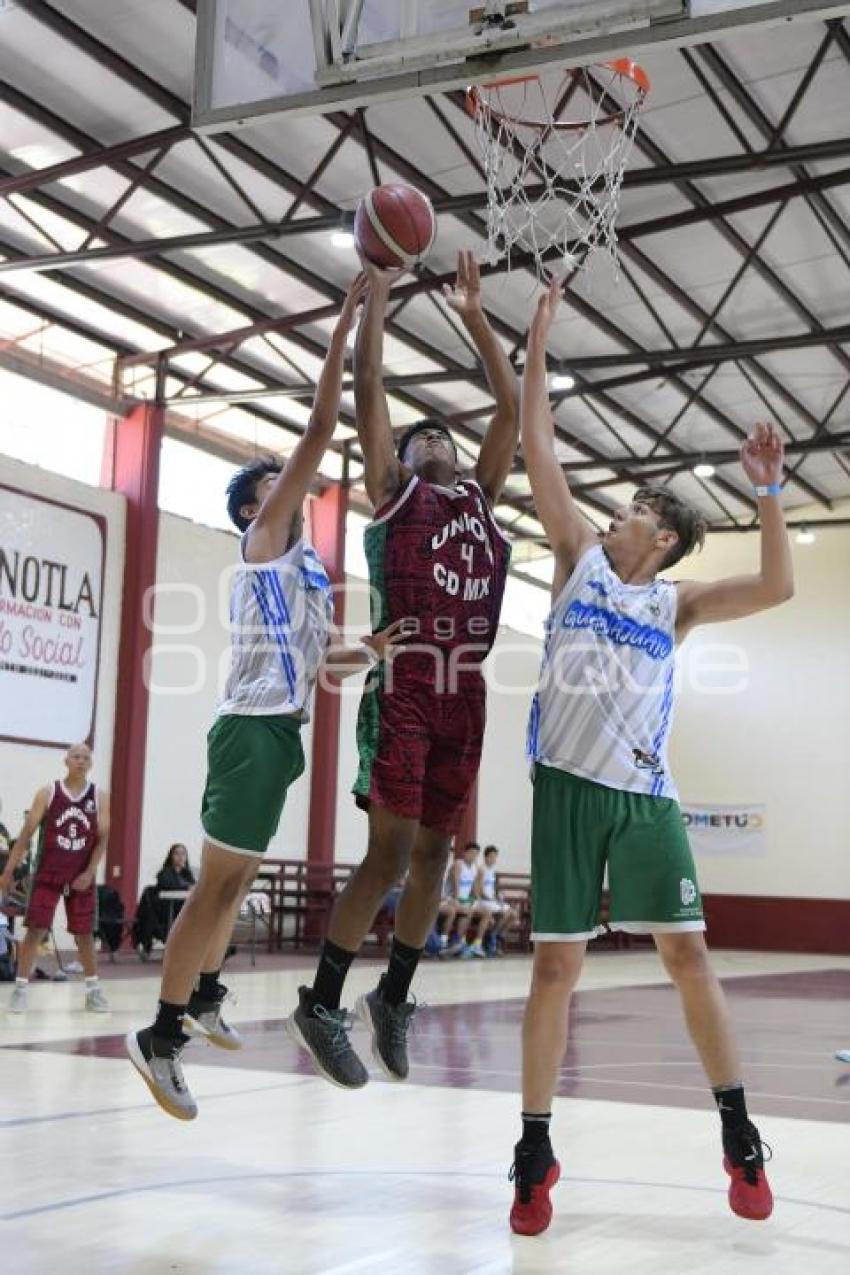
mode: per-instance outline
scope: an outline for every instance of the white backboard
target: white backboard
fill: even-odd
[[[199,0],[193,126],[208,131],[231,129],[261,116],[328,112],[395,97],[445,91],[498,76],[527,73],[552,64],[579,65],[629,53],[639,58],[640,51],[660,42],[679,45],[723,38],[750,24],[774,25],[797,19],[813,21],[850,14],[850,4],[825,4],[820,0],[524,0],[495,2],[484,0]],[[496,14],[509,13],[507,24],[498,24]]]

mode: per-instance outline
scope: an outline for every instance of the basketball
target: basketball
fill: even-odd
[[[411,268],[428,254],[433,244],[436,232],[436,218],[430,199],[415,188],[402,184],[388,184],[372,188],[360,202],[355,213],[354,234],[358,250],[365,259],[382,268]]]

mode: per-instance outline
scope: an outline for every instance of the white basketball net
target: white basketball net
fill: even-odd
[[[467,93],[467,106],[474,119],[486,177],[488,198],[488,257],[493,262],[518,251],[532,255],[539,278],[562,270],[573,273],[583,268],[598,251],[606,253],[616,276],[618,265],[616,226],[623,175],[648,89],[644,73],[626,60],[615,63],[569,71],[559,82],[546,84],[539,76],[475,87]],[[559,117],[564,108],[581,114],[580,122],[565,122]]]

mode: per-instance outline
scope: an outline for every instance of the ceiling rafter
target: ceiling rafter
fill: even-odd
[[[181,122],[185,121],[186,106],[161,86],[136,68],[132,68],[133,73],[129,79],[123,74],[124,60],[94,37],[89,35],[62,15],[50,9],[50,5],[44,4],[33,5],[29,0],[22,0],[21,7],[32,13],[33,17],[42,20],[45,16],[45,10],[51,15],[47,18],[48,25],[67,38],[70,30],[77,33],[77,47],[82,47],[115,74],[126,81],[174,115]],[[774,164],[787,168],[793,165],[814,162],[819,158],[838,158],[842,154],[850,153],[850,139],[843,139],[846,144],[843,151],[841,147],[842,139],[833,139],[829,144],[834,148],[830,157],[824,152],[817,154],[810,149],[804,156],[803,148],[791,148],[789,153],[776,154],[767,152],[757,153],[752,156],[738,156],[718,157],[714,172],[703,170],[703,175],[707,176],[720,175],[724,165],[729,165],[726,171],[733,171],[731,166],[733,159],[736,165],[743,161],[748,161],[738,167],[734,171],[744,171],[749,168],[766,167]],[[277,183],[283,189],[294,197],[299,184],[290,177],[287,183],[287,175],[275,164],[240,138],[225,136],[216,138],[215,145],[218,150],[226,152]],[[481,383],[469,368],[448,358],[444,353],[429,343],[422,341],[405,327],[397,327],[393,334],[409,344],[412,349],[418,347],[418,351],[439,364],[444,370],[435,378],[430,378],[436,383],[441,379],[447,379],[451,377]],[[314,288],[321,294],[328,295],[338,303],[339,291],[326,281],[315,276],[311,280],[304,276],[312,273],[304,271],[282,252],[276,252],[262,243],[252,244],[250,250],[278,268]],[[679,184],[685,180],[684,170],[685,166],[667,165],[668,172],[663,174],[663,165],[651,160],[653,166],[649,169],[633,170],[639,181],[647,184],[655,180],[675,181]],[[339,216],[339,211],[335,206],[318,195],[316,191],[310,188],[311,180],[309,177],[306,183],[300,183],[304,201],[316,212],[330,216]],[[770,351],[752,348],[748,350],[739,351],[735,356],[728,354],[724,362],[734,357],[737,364],[746,359],[754,374],[768,383],[772,374],[756,361],[757,354]],[[434,414],[432,405],[416,396],[409,396],[406,391],[415,387],[414,378],[410,378],[405,385],[402,378],[398,378],[399,384],[393,387],[401,401],[406,401],[417,410],[426,410]],[[627,379],[610,377],[605,383],[599,398],[608,410],[626,420],[636,428],[634,420],[629,420],[625,415],[623,405],[613,399],[606,400],[605,396],[609,390],[618,388],[612,383],[619,379],[621,386],[625,386]],[[785,184],[784,190],[788,192],[793,184],[794,194],[787,194],[788,199],[800,194],[811,197],[813,192],[820,192],[820,187],[817,180],[813,186],[804,172],[801,181]],[[242,312],[248,313],[256,307],[249,307],[245,300],[228,290],[215,288],[216,298]],[[669,448],[670,455],[661,455],[654,458],[655,465],[678,464],[680,470],[686,466],[684,449],[678,448],[674,450]],[[652,351],[641,351],[638,343],[634,343],[637,347],[637,351],[626,344],[627,356],[639,353],[643,353],[646,372],[634,372],[635,379],[659,374],[649,361],[652,356]],[[678,361],[675,355],[667,351],[657,352],[660,356],[657,366],[664,367],[674,365],[678,375],[688,364],[687,359]],[[264,372],[255,366],[251,361],[239,360],[242,369],[255,379],[261,381],[265,378],[270,381],[269,390],[273,390],[274,385],[268,375],[268,369]],[[368,146],[371,142],[375,147],[375,163],[383,145],[379,136],[372,136],[372,130],[368,129],[355,139]],[[186,271],[188,278],[184,281],[193,280],[189,285],[200,291],[204,292],[211,286],[208,278],[195,275],[193,271]],[[659,431],[653,423],[644,421],[634,414],[641,427],[648,432],[645,436],[654,438],[656,448],[659,442]],[[816,430],[821,428],[823,432],[827,427],[815,417],[813,413],[806,413],[801,404],[801,419],[805,420]],[[177,206],[180,193],[172,188],[160,183],[164,198]],[[719,324],[715,322],[711,326],[712,333],[720,337],[724,344],[730,347],[734,346],[736,340],[728,333],[725,340]],[[821,340],[812,340],[811,345],[830,345],[829,333],[831,329],[825,329],[823,333],[812,332],[805,334],[813,337],[820,336]],[[587,463],[600,465],[609,464],[609,458],[594,450]],[[599,328],[618,342],[624,334],[614,325],[606,329],[605,325]],[[592,394],[599,382],[589,382],[585,376],[580,391],[588,395]],[[684,351],[685,356],[690,354],[692,361],[715,347],[708,346],[696,350]],[[523,334],[517,334],[506,325],[502,325],[502,334],[514,340],[517,336],[521,340]],[[787,402],[789,397],[793,399],[786,387],[777,382],[772,388],[775,392],[784,394]],[[698,212],[705,214],[699,220],[706,220],[710,218],[709,210],[695,207],[686,216],[691,216]],[[686,382],[676,384],[683,394],[691,394],[694,388]],[[621,477],[617,481],[633,481],[631,477],[626,475],[621,456],[619,460]],[[120,160],[131,173],[137,173],[139,170],[136,164],[131,164],[126,159]],[[156,269],[164,269],[170,273],[171,263],[153,261]],[[287,339],[296,339],[294,344],[299,344],[304,334],[293,332]],[[471,216],[476,210],[469,206],[465,208],[459,207],[457,211],[466,213]],[[742,494],[733,487],[729,490],[739,502],[743,499]],[[209,224],[209,210],[201,209],[201,217]],[[716,358],[710,362],[701,366],[717,367],[720,361]],[[192,9],[192,5],[186,0],[179,0],[184,8]],[[480,223],[474,216],[470,222],[480,231]],[[284,424],[283,420],[269,413],[270,418],[279,424]],[[477,438],[476,431],[469,431],[466,436],[473,440]],[[563,430],[560,435],[564,441],[573,442]],[[625,363],[625,367],[642,365],[636,357],[633,364]],[[333,143],[337,146],[341,145],[339,131]],[[234,361],[230,357],[224,361],[229,366],[234,366]],[[831,410],[833,415],[838,406],[839,400],[835,401]],[[141,156],[148,152],[137,150],[134,155]],[[407,297],[402,301],[402,306],[408,304],[411,298]],[[691,167],[691,177],[697,177],[698,173]],[[728,208],[717,215],[730,215]],[[329,158],[325,154],[325,167],[334,156]],[[319,353],[323,353],[322,346],[315,342]],[[759,261],[759,266],[762,270],[767,263]],[[774,193],[782,191],[784,187],[776,187]],[[586,316],[599,327],[599,325],[590,315]],[[454,422],[463,428],[463,420]],[[347,120],[353,122],[353,116],[347,116]],[[670,381],[677,382],[678,377],[672,377]],[[91,154],[87,157],[93,161],[95,156]],[[678,167],[680,171],[676,174],[672,170]],[[834,173],[828,176],[837,181]],[[308,350],[310,344],[300,346]],[[631,464],[634,458],[630,457],[627,462]],[[441,276],[431,283],[441,281]],[[705,403],[699,404],[705,411]],[[754,253],[758,255],[758,244]],[[151,322],[143,318],[140,322]],[[143,139],[136,139],[140,145]],[[603,503],[601,509],[608,509]],[[447,197],[447,205],[452,197]],[[63,278],[61,282],[71,282]],[[671,341],[669,345],[674,346],[675,342]],[[675,298],[676,294],[667,293]],[[637,255],[642,255],[638,248]],[[827,441],[827,448],[832,445]],[[836,329],[840,335],[841,328]],[[633,175],[628,173],[627,179]],[[710,324],[712,316],[708,316]],[[592,406],[588,399],[588,407]]]

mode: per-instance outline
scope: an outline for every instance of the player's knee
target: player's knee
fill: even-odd
[[[359,871],[365,873],[384,890],[389,890],[407,870],[409,860],[405,851],[394,846],[372,841],[368,847],[367,854]]]
[[[540,990],[551,990],[558,987],[567,992],[571,991],[577,983],[581,967],[581,963],[576,954],[565,945],[538,944],[535,954],[533,974],[533,985]]]
[[[432,884],[437,883],[442,884],[444,878],[449,856],[449,847],[441,845],[433,846],[416,846],[411,858],[411,874],[415,874],[419,880]]]
[[[201,877],[186,903],[187,907],[192,905],[196,908],[210,907],[216,909],[223,909],[232,905],[243,889],[243,875],[240,870],[226,875],[205,878]]]
[[[705,977],[710,971],[710,964],[707,949],[701,934],[687,934],[665,943],[661,956],[668,973],[675,983],[691,978]]]

